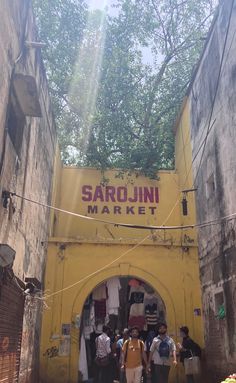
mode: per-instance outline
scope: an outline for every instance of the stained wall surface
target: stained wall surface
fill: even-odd
[[[48,86],[39,48],[26,48],[25,41],[37,41],[36,29],[31,8],[28,1],[13,1],[1,0],[0,5],[1,20],[0,25],[0,135],[0,195],[5,191],[10,191],[34,200],[49,204],[51,196],[52,183],[56,142],[56,135],[48,92]],[[44,274],[49,225],[49,211],[13,196],[12,203],[8,200],[8,206],[3,208],[3,199],[0,205],[0,243],[9,245],[15,250],[16,254],[12,269],[19,281],[24,282],[26,277],[35,278],[42,283]],[[22,348],[19,382],[36,382],[38,373],[39,347],[42,308],[38,300],[26,297],[23,329]]]
[[[236,263],[235,218],[222,220],[221,218],[235,214],[236,198],[235,192],[236,178],[236,161],[235,156],[236,134],[236,107],[235,102],[236,80],[236,61],[235,54],[236,44],[235,35],[236,13],[236,2],[231,0],[222,2],[207,42],[205,49],[189,94],[189,100],[191,107],[191,133],[194,163],[193,165],[194,185],[197,189],[196,195],[197,217],[198,223],[215,220],[219,223],[200,229],[198,238],[199,246],[200,273],[203,299],[203,307],[205,330],[205,342],[209,374],[212,382],[218,381],[234,371],[236,362],[236,340],[235,336],[236,322]]]

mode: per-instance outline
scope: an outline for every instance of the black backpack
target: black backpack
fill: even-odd
[[[200,346],[195,342],[193,340],[193,352],[194,356],[199,356],[197,357],[201,358],[202,351]]]

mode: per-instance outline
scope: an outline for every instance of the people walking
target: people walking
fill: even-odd
[[[160,323],[157,328],[158,332],[158,336],[154,338],[151,346],[148,364],[148,369],[150,373],[150,366],[152,359],[154,363],[154,375],[156,383],[168,383],[169,372],[172,362],[172,356],[173,358],[173,363],[175,367],[177,365],[176,352],[176,347],[175,343],[173,339],[167,335],[167,325],[164,323]]]
[[[131,330],[131,339],[126,340],[123,345],[122,350],[122,364],[121,369],[124,370],[125,368],[126,379],[127,383],[140,383],[141,381],[143,366],[143,361],[147,366],[147,361],[146,354],[144,350],[144,343],[139,338],[139,331],[138,327],[133,327]]]
[[[154,338],[155,338],[156,334],[157,333],[153,330],[150,330],[148,333],[145,343],[145,351],[147,355],[147,360],[149,359],[150,351],[151,346]],[[154,364],[153,359],[150,363],[151,381],[151,383],[155,383],[154,368]],[[145,378],[143,383],[144,383],[148,380],[146,379]],[[147,372],[148,374],[148,371]]]
[[[113,381],[112,367],[111,360],[111,341],[109,336],[111,332],[110,328],[109,327],[104,325],[102,334],[96,338],[96,358],[95,360],[97,368],[96,375],[96,382],[99,383],[112,383]]]
[[[120,372],[120,383],[126,383],[125,369],[121,369],[122,361],[122,352],[123,344],[124,344],[126,340],[130,339],[130,332],[128,328],[125,328],[123,331],[122,338],[117,341],[117,356],[119,360]]]
[[[189,336],[189,330],[187,326],[182,326],[180,329],[180,335],[182,339],[182,343],[178,343],[177,345],[179,349],[180,353],[180,362],[184,363],[185,359],[187,359],[191,358],[195,356],[201,358],[201,349],[199,345],[192,340]],[[186,373],[186,377],[187,383],[193,383],[195,382],[193,374]]]

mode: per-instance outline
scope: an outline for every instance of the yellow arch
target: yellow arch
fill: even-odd
[[[82,285],[80,287],[74,301],[72,308],[72,323],[76,324],[76,317],[82,313],[84,303],[87,297],[97,285],[104,281],[116,276],[132,276],[143,280],[153,287],[153,289],[161,296],[166,308],[166,316],[169,328],[176,333],[177,331],[177,326],[175,306],[172,297],[168,288],[158,279],[157,275],[140,268],[127,263],[122,263],[120,264],[102,271],[88,280]],[[71,349],[69,365],[69,382],[77,382],[79,347],[78,343],[79,333],[79,329],[74,326],[72,328],[71,340]]]

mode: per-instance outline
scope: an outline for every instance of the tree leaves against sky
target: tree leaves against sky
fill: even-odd
[[[83,0],[34,0],[35,13],[38,21],[40,38],[48,44],[44,56],[50,85],[62,154],[65,163],[86,166],[94,166],[101,169],[118,168],[122,171],[138,169],[142,173],[154,179],[160,168],[172,168],[174,163],[174,147],[173,124],[192,75],[193,68],[199,58],[214,10],[214,3],[207,0],[129,0],[120,0],[116,1],[117,17],[110,17],[101,11],[89,12]],[[148,53],[149,63],[144,56],[144,52]]]

